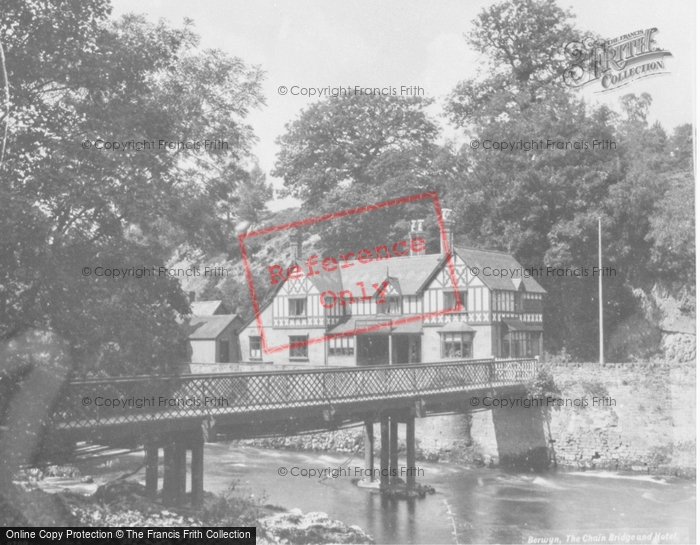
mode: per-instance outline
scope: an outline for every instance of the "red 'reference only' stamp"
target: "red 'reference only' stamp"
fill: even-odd
[[[451,252],[445,254],[448,274],[455,293],[455,307],[404,317],[387,317],[365,326],[341,333],[326,331],[321,335],[311,336],[299,342],[274,345],[269,345],[261,315],[261,306],[256,290],[246,244],[247,240],[277,232],[296,229],[339,218],[357,215],[417,201],[431,199],[443,245],[447,248],[447,237],[437,191],[422,193],[335,212],[243,233],[237,236],[245,269],[252,304],[263,353],[268,354],[287,350],[301,346],[324,342],[330,339],[371,332],[462,310],[462,304],[458,295],[458,284]],[[322,259],[313,253],[305,260],[294,260],[289,264],[272,263],[265,268],[267,275],[266,281],[279,288],[287,281],[324,274],[330,276],[350,267],[361,267],[366,264],[404,256],[410,252],[425,251],[425,240],[418,237],[377,246],[372,249],[366,248],[340,253],[337,258],[329,256]],[[356,284],[360,291],[347,289],[335,291],[331,288],[333,282],[327,282],[326,289],[320,289],[320,307],[326,312],[344,313],[344,308],[358,302],[375,299],[377,303],[385,303],[390,282],[386,277],[373,279],[360,279]]]

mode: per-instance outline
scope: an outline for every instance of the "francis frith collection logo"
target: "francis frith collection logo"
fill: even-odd
[[[611,91],[625,86],[636,80],[667,73],[664,58],[673,54],[657,46],[654,36],[658,28],[651,28],[626,34],[612,40],[602,41],[591,38],[578,42],[570,42],[564,50],[570,63],[565,70],[563,76],[565,83],[571,87],[580,88],[598,83],[602,88],[599,92]]]

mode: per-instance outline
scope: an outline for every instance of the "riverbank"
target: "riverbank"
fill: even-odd
[[[259,518],[280,516],[278,532],[290,531],[285,525],[293,524],[301,530],[315,532],[320,512],[326,513],[329,520],[342,520],[346,527],[357,526],[380,543],[395,545],[434,543],[523,543],[532,535],[542,537],[561,536],[562,528],[575,529],[583,533],[639,529],[664,533],[678,532],[679,539],[665,543],[695,543],[696,490],[694,483],[677,478],[627,474],[610,471],[551,471],[542,475],[485,468],[470,468],[460,464],[421,462],[419,482],[434,487],[437,493],[412,500],[396,500],[359,487],[354,482],[354,469],[363,467],[363,459],[356,457],[348,462],[349,454],[289,451],[243,447],[227,443],[206,443],[204,487],[210,500],[229,494],[243,506],[266,509],[276,505],[296,508],[289,511],[273,511]],[[124,475],[140,484],[144,484],[143,452],[131,452],[108,458],[103,457],[78,463],[81,474],[74,473],[69,477],[45,477],[42,485],[57,492],[46,496],[63,496],[66,489],[88,496],[84,504],[86,517],[96,511],[114,515],[122,512],[118,502],[96,501],[95,492],[103,485]],[[150,520],[133,524],[169,524],[190,526],[206,522],[188,508],[179,509],[163,508],[157,501]],[[260,543],[298,542],[339,543],[338,537],[291,539],[278,535],[279,541],[266,539]],[[52,523],[39,517],[53,509],[37,502],[35,510],[28,512],[33,524]],[[327,475],[308,477],[309,470],[337,469],[342,466],[348,470],[334,478]],[[126,510],[136,511],[133,506],[142,500],[120,495]],[[223,512],[241,517],[241,506],[232,512],[224,507]],[[98,522],[87,521],[92,526],[102,523],[98,513]]]
[[[98,487],[94,493],[87,495],[67,489],[60,490],[60,476],[50,482],[33,470],[33,475],[21,474],[20,481],[0,495],[0,524],[4,527],[137,527],[146,528],[173,527],[177,528],[218,527],[224,528],[239,527],[256,529],[257,543],[261,545],[323,543],[374,543],[372,537],[356,526],[349,526],[321,512],[304,513],[298,509],[287,510],[234,492],[234,486],[224,493],[205,492],[202,507],[193,508],[188,504],[178,507],[165,507],[157,500],[147,499],[145,486],[135,480],[114,480]],[[70,466],[50,472],[54,474],[67,474],[63,484],[69,487],[72,482],[92,483],[92,477],[81,477],[76,468]],[[47,492],[42,486],[52,489],[54,493]]]
[[[695,364],[631,363],[620,364],[567,363],[548,366],[564,400],[587,399],[586,407],[574,405],[551,410],[549,428],[545,431],[552,445],[557,467],[562,469],[581,470],[601,469],[659,475],[669,475],[689,479],[696,479],[695,454],[696,448],[695,425]],[[485,411],[468,415],[432,417],[418,421],[416,455],[418,461],[459,463],[476,468],[498,466],[499,459],[491,412]],[[364,453],[363,430],[358,427],[349,429],[308,435],[239,441],[240,445],[281,450],[346,453],[362,457]],[[611,400],[593,405],[593,398]],[[380,443],[378,439],[375,443],[375,455],[379,454]],[[399,452],[405,451],[405,445],[399,440]]]

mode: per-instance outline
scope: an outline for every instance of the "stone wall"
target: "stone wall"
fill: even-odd
[[[416,419],[416,459],[420,461],[425,460],[435,462],[440,460],[461,461],[471,461],[471,454],[469,432],[469,418],[465,415],[456,415]],[[361,458],[364,454],[364,438],[362,426],[347,429],[321,433],[274,438],[264,438],[239,441],[241,444],[264,448],[311,451],[328,451],[352,454]],[[375,454],[379,456],[381,441],[380,425],[376,423],[374,428],[375,446]],[[399,424],[399,453],[405,453],[405,424]],[[481,459],[477,458],[476,462],[481,465]]]
[[[694,364],[614,363],[601,365],[590,363],[569,363],[565,364],[552,364],[551,370],[564,400],[587,400],[587,406],[565,406],[549,411],[549,430],[544,430],[551,442],[550,456],[554,457],[559,468],[627,470],[694,477],[696,444],[695,421],[696,404]],[[487,462],[498,464],[498,451],[494,435],[491,410],[472,414],[471,436],[475,447]],[[594,406],[593,397],[604,400]]]
[[[638,364],[564,364],[551,367],[555,380],[562,389],[564,398],[587,397],[590,406],[584,408],[566,407],[551,412],[551,433],[557,458],[560,464],[587,468],[628,469],[658,473],[688,475],[695,475],[696,429],[696,373],[694,364]],[[593,407],[590,401],[595,394],[606,396],[614,400],[614,405]]]
[[[641,472],[695,477],[696,424],[695,364],[672,364],[637,363],[600,365],[589,363],[553,364],[551,369],[557,384],[562,388],[562,399],[588,399],[588,407],[565,407],[550,411],[550,430],[544,429],[548,439],[551,435],[553,453],[559,467],[643,471]],[[459,462],[493,466],[499,464],[498,444],[492,410],[465,415],[432,417],[416,420],[417,456],[419,460]],[[355,453],[360,457],[363,452],[362,428],[302,436],[248,441],[247,443],[263,447]],[[614,399],[614,406],[592,406],[592,397]],[[378,447],[379,431],[377,427],[375,436]],[[403,425],[398,432],[403,437]]]

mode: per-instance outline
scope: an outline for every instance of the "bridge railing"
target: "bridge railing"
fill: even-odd
[[[274,409],[295,408],[455,392],[480,387],[515,385],[531,380],[537,372],[537,361],[533,359],[494,360],[487,359],[418,364],[314,369],[239,373],[184,375],[165,377],[147,376],[73,381],[69,384],[53,417],[53,424],[68,428],[167,419],[200,418],[208,414],[241,413]]]

